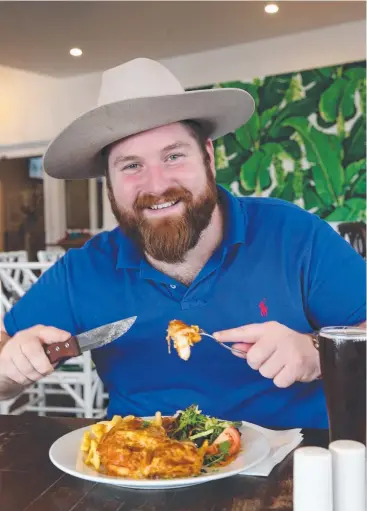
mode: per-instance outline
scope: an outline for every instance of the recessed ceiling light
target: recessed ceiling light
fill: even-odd
[[[277,13],[279,10],[279,6],[273,3],[270,3],[265,6],[265,12],[271,14]]]
[[[81,56],[83,52],[82,51],[80,48],[73,48],[69,50],[70,55],[71,55],[75,57]]]

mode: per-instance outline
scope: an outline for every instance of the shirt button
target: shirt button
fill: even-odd
[[[173,289],[176,289],[177,286],[173,284],[172,284],[169,286]]]

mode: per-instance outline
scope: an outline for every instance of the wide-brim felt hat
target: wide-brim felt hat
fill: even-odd
[[[44,155],[43,163],[45,172],[54,178],[69,179],[95,178],[105,174],[105,164],[101,152],[103,148],[114,142],[138,133],[161,126],[185,120],[195,121],[201,125],[207,137],[213,140],[235,130],[248,121],[254,112],[255,104],[251,95],[242,89],[232,88],[220,88],[186,91],[176,77],[164,66],[158,62],[145,58],[138,58],[103,72],[97,107],[85,113],[72,122],[51,141]]]

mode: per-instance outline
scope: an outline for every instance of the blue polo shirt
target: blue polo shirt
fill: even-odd
[[[222,243],[189,287],[153,268],[127,237],[117,229],[97,235],[82,248],[69,250],[63,258],[48,270],[4,318],[5,328],[10,335],[36,324],[52,325],[76,334],[122,318],[138,315],[137,321],[127,333],[114,342],[93,352],[93,360],[110,396],[108,415],[119,414],[152,415],[158,410],[167,415],[195,403],[207,414],[234,420],[246,420],[266,426],[289,427],[327,427],[327,418],[322,382],[296,383],[285,389],[277,388],[272,381],[249,367],[245,360],[236,357],[209,339],[205,339],[194,347],[189,362],[182,361],[174,350],[169,356],[165,337],[169,320],[179,319],[189,324],[196,324],[211,332],[252,323],[276,321],[305,334],[326,325],[357,324],[365,319],[365,263],[349,244],[324,221],[292,204],[281,200],[268,198],[236,198],[219,186],[220,197],[225,210],[225,235]]]

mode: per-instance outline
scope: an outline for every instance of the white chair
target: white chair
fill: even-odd
[[[16,398],[5,401],[0,401],[0,414],[9,414],[18,415],[24,412],[37,412],[38,415],[43,416],[50,413],[65,414],[71,414],[78,417],[91,418],[101,418],[105,416],[106,411],[103,406],[105,395],[102,384],[92,363],[90,352],[87,352],[80,357],[73,359],[76,369],[68,371],[64,369],[59,369],[47,376],[24,391],[23,394],[28,395],[26,400],[23,404],[20,396]],[[71,398],[71,402],[70,406],[50,404],[49,399],[47,399],[52,396],[67,396]]]
[[[13,281],[20,286],[25,290],[29,289],[33,282],[32,281],[27,273],[22,272],[21,266],[14,268],[7,268],[3,270],[5,272],[11,277],[11,281],[6,279],[5,278],[3,283],[5,291],[9,293],[9,298],[11,303],[14,303],[13,289],[10,282],[12,281]],[[28,255],[27,251],[23,250],[17,251],[0,252],[0,263],[24,263],[28,262]]]
[[[65,250],[60,247],[58,248],[46,250],[39,250],[37,253],[37,258],[39,262],[44,263],[54,263],[59,259],[65,254]]]
[[[40,416],[49,413],[73,414],[79,417],[92,418],[101,418],[106,414],[103,405],[106,396],[102,383],[92,362],[90,351],[69,360],[57,370],[30,387],[22,394],[26,398],[24,403],[18,397],[7,401],[0,401],[0,414],[18,414],[28,411],[37,412]],[[19,298],[26,292],[19,283],[12,278],[11,271],[21,274],[25,271],[33,283],[38,278],[35,272],[41,273],[47,270],[52,264],[35,262],[21,263],[0,263],[0,317],[13,306],[4,293],[4,282],[13,292],[16,292]],[[71,406],[51,405],[48,398],[52,395],[61,395],[71,397]]]

